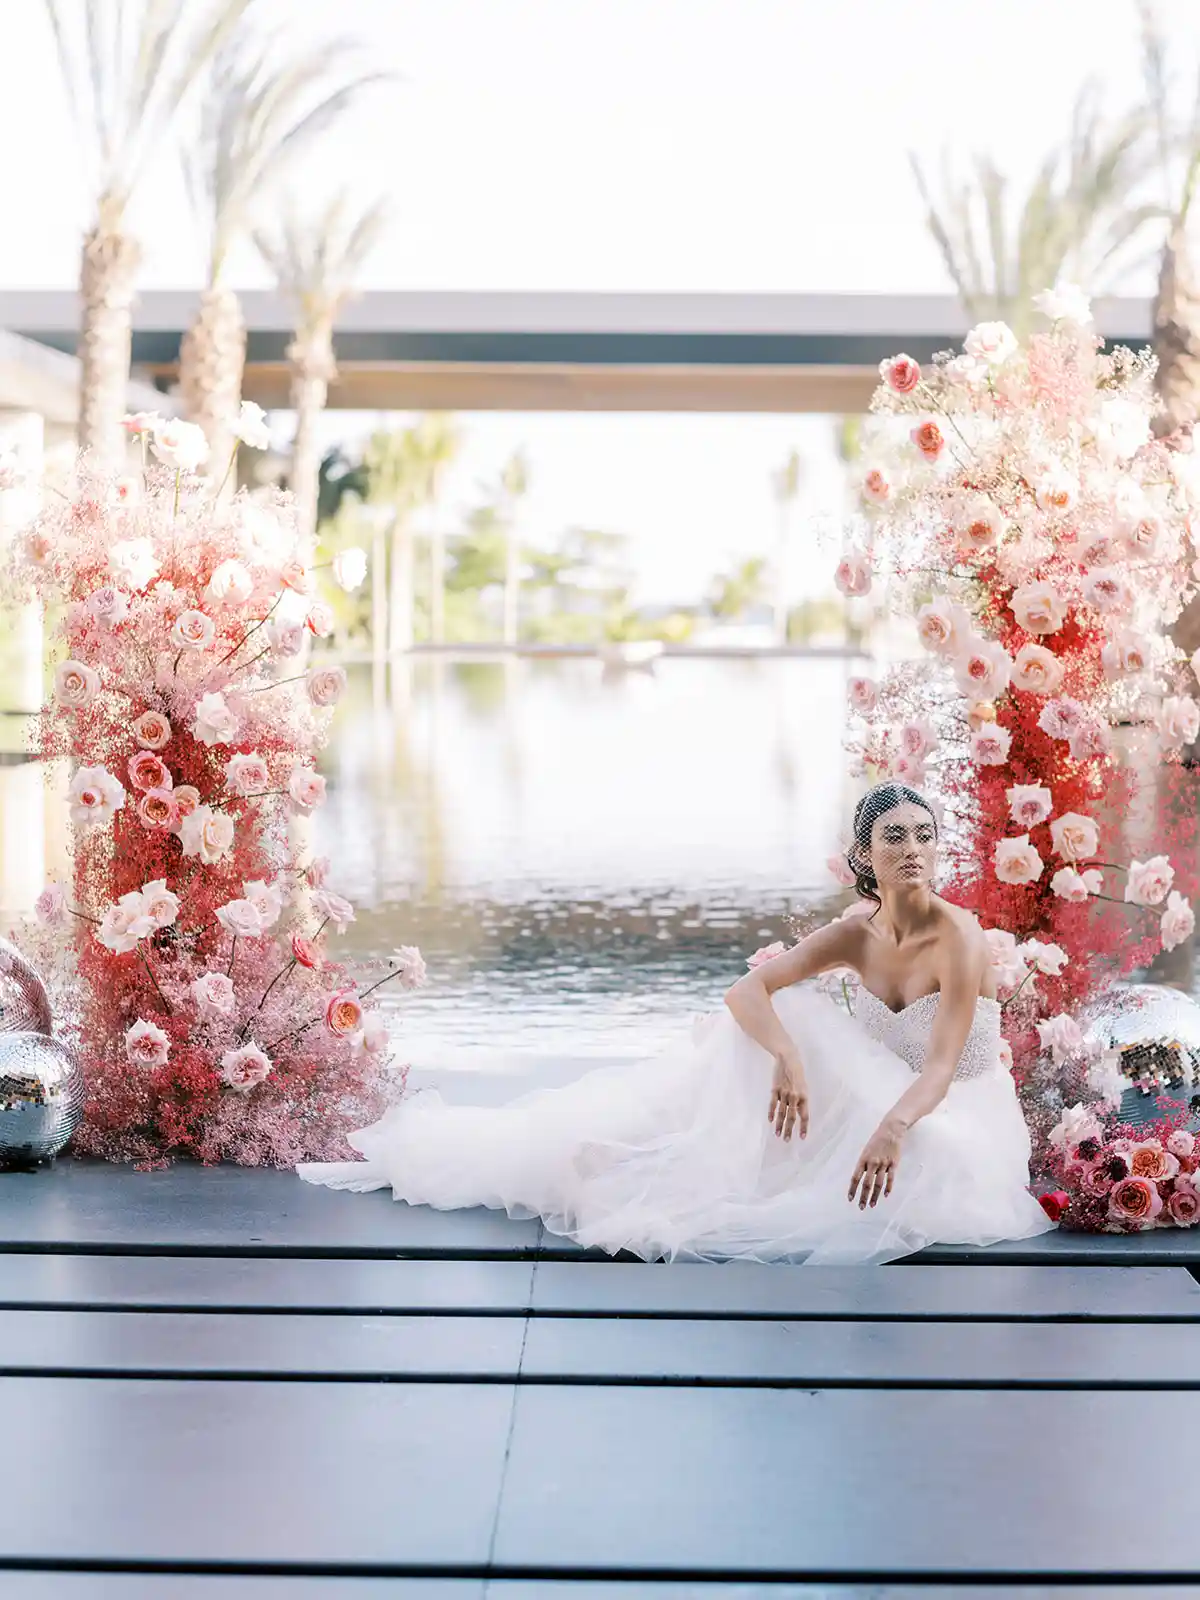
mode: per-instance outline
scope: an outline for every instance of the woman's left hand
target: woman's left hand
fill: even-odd
[[[881,1123],[864,1148],[851,1180],[848,1199],[853,1202],[858,1195],[860,1209],[876,1205],[877,1201],[891,1193],[898,1164],[904,1129],[886,1120]]]

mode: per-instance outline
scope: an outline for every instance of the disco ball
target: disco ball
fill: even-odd
[[[83,1078],[78,1063],[69,1048],[60,1040],[35,1032],[0,1032],[0,1166],[29,1165],[53,1158],[65,1146],[81,1119],[83,1104]]]
[[[1188,1102],[1200,1087],[1200,1005],[1188,995],[1170,986],[1143,983],[1114,984],[1082,1009],[1078,1018],[1085,1032],[1097,1037],[1106,1052],[1111,1052],[1119,1072],[1131,1082],[1120,1106],[1120,1120],[1135,1123],[1153,1120],[1160,1114],[1159,1097]]]
[[[49,1035],[52,1031],[51,1007],[45,986],[34,968],[17,948],[0,937],[0,1034],[10,1032],[29,1032]]]

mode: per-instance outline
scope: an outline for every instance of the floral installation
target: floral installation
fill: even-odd
[[[1129,1233],[1164,1227],[1190,1227],[1200,1220],[1200,1140],[1182,1124],[1188,1115],[1185,1106],[1151,1126],[1106,1125],[1092,1108],[1079,1103],[1067,1109],[1049,1135],[1048,1170],[1063,1186],[1039,1197],[1050,1218],[1090,1231]]]
[[[926,367],[903,354],[882,362],[871,445],[858,482],[859,505],[834,578],[843,595],[856,599],[886,584],[890,608],[911,614],[924,659],[849,684],[853,747],[862,775],[921,786],[940,806],[950,871],[944,894],[978,913],[989,934],[1016,1077],[1035,1139],[1035,1165],[1053,1164],[1050,1141],[1070,1074],[1101,1108],[1112,1069],[1099,1061],[1079,1016],[1100,988],[1187,940],[1194,928],[1196,783],[1181,755],[1200,736],[1200,652],[1189,662],[1167,632],[1197,588],[1200,461],[1188,432],[1155,438],[1154,362],[1150,351],[1104,350],[1085,295],[1065,285],[1037,297],[1046,325],[1022,344],[1003,322],[971,329],[961,352],[939,355]],[[1129,818],[1138,817],[1142,847],[1131,858],[1126,840]]]
[[[208,452],[204,435],[190,424],[140,414],[125,421],[141,450],[141,472],[114,480],[80,459],[69,491],[54,497],[16,544],[6,577],[46,605],[57,657],[51,698],[38,719],[38,752],[70,763],[67,805],[72,828],[73,882],[46,886],[26,938],[51,971],[86,1078],[86,1112],[74,1146],[82,1153],[152,1164],[180,1153],[211,1161],[282,1165],[346,1155],[345,1133],[373,1118],[403,1087],[375,995],[390,980],[414,989],[426,978],[419,950],[402,948],[385,974],[358,982],[331,954],[330,940],[354,919],[354,907],[328,884],[328,862],[301,858],[293,822],[322,805],[326,785],[314,762],[346,680],[340,666],[301,663],[308,639],[328,633],[329,608],[314,595],[314,543],[298,531],[290,495],[220,497],[221,486],[196,475]],[[246,405],[238,441],[261,447],[265,437],[259,408]],[[348,586],[362,581],[363,563],[344,551],[335,577]]]

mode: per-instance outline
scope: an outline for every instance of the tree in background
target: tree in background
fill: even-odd
[[[119,463],[131,356],[132,308],[142,249],[127,227],[130,202],[147,164],[169,139],[203,71],[231,34],[254,0],[45,0],[67,96],[78,125],[78,147],[91,159],[95,217],[83,241],[80,286],[82,308],[79,443],[104,465]]]
[[[262,37],[244,21],[212,58],[204,75],[204,92],[196,127],[184,150],[184,169],[192,206],[208,235],[206,282],[195,319],[183,338],[180,354],[180,387],[189,417],[203,428],[210,444],[209,474],[221,479],[233,446],[232,425],[240,406],[247,334],[238,296],[224,279],[230,252],[239,238],[250,234],[254,209],[290,169],[351,106],[366,87],[386,80],[385,74],[357,69],[358,46],[346,40],[330,40],[303,52],[291,51],[276,37]]]
[[[296,417],[289,484],[297,498],[301,531],[315,529],[321,457],[320,424],[330,385],[336,376],[333,342],[334,325],[340,307],[351,292],[357,275],[387,226],[387,208],[382,198],[354,211],[343,194],[305,217],[294,204],[286,204],[274,227],[255,229],[254,241],[275,274],[280,287],[294,301],[298,318],[287,354],[292,371],[292,404]]]
[[[505,465],[499,479],[497,500],[505,532],[505,566],[502,640],[506,646],[516,645],[519,635],[520,565],[519,519],[521,502],[529,490],[529,462],[524,450],[516,450]]]
[[[796,506],[802,482],[803,464],[799,452],[792,449],[782,467],[772,474],[772,486],[777,508],[777,538],[775,568],[773,575],[773,606],[776,644],[786,646],[788,639],[788,613],[787,594],[790,576],[790,559],[793,537]]]
[[[768,593],[769,565],[765,557],[753,556],[739,561],[726,573],[717,575],[712,581],[707,599],[708,609],[714,617],[724,620],[737,620],[753,607],[763,603]]]
[[[919,159],[910,158],[929,228],[970,320],[1004,319],[1019,335],[1027,331],[1035,294],[1066,277],[1094,293],[1113,275],[1129,265],[1131,249],[1164,209],[1146,195],[1157,159],[1148,114],[1141,108],[1112,120],[1102,110],[1095,87],[1087,84],[1078,95],[1067,140],[1047,156],[1015,210],[1010,202],[1009,181],[988,155],[975,156],[962,179],[944,159],[940,196],[936,197]]]

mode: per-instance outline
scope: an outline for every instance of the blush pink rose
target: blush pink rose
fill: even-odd
[[[198,808],[200,804],[200,795],[198,789],[190,785],[182,785],[173,789],[172,793],[178,816],[179,822],[172,831],[178,832],[183,820]]]
[[[1178,1158],[1192,1157],[1196,1147],[1196,1140],[1194,1135],[1186,1129],[1178,1129],[1170,1134],[1166,1142],[1167,1149]]]
[[[293,560],[285,563],[281,568],[279,575],[281,584],[294,592],[304,595],[311,593],[312,581],[309,571],[302,562]]]
[[[324,708],[336,705],[340,699],[346,687],[346,675],[343,669],[339,667],[313,668],[307,675],[306,687],[309,699],[314,706]]]
[[[1178,1226],[1189,1227],[1194,1225],[1200,1212],[1200,1196],[1191,1185],[1176,1183],[1167,1201],[1167,1208],[1173,1222]]]
[[[324,777],[308,769],[298,767],[292,773],[288,782],[288,796],[299,811],[307,813],[324,802],[326,791],[326,781]]]
[[[893,493],[893,485],[883,470],[879,468],[871,468],[865,475],[862,485],[862,494],[864,499],[873,504],[882,505],[889,501]]]
[[[1085,574],[1082,591],[1084,599],[1096,610],[1106,615],[1126,608],[1132,599],[1128,586],[1117,570],[1111,567],[1095,567]]]
[[[1083,904],[1093,895],[1102,891],[1102,875],[1098,869],[1091,869],[1082,873],[1073,868],[1063,868],[1056,871],[1051,880],[1051,890],[1058,897],[1071,904]]]
[[[357,1031],[362,1025],[363,1011],[361,1003],[354,988],[347,988],[331,995],[326,1005],[325,1016],[326,1025],[332,1033],[339,1037],[347,1037]]]
[[[319,889],[323,887],[327,881],[331,866],[329,857],[318,857],[313,860],[305,871],[305,880],[310,888]]]
[[[156,790],[169,790],[173,788],[173,778],[165,764],[158,755],[147,749],[142,749],[130,758],[128,765],[128,771],[131,782],[135,788],[143,791]]]
[[[1072,863],[1095,857],[1099,850],[1099,830],[1094,820],[1083,814],[1068,812],[1054,819],[1050,825],[1052,844],[1055,851],[1062,859]]]
[[[1135,634],[1123,631],[1106,641],[1101,652],[1102,667],[1109,680],[1138,675],[1147,669],[1149,657],[1148,648],[1144,640]]]
[[[1014,593],[1010,602],[1015,621],[1028,632],[1044,635],[1057,631],[1065,620],[1066,606],[1062,597],[1052,584],[1045,583],[1032,583],[1019,587]]]
[[[1068,1013],[1061,1013],[1036,1023],[1039,1040],[1043,1048],[1050,1050],[1054,1063],[1060,1065],[1072,1056],[1080,1052],[1083,1046],[1083,1034],[1077,1022]]]
[[[839,562],[834,575],[835,586],[846,597],[861,597],[870,593],[872,582],[871,570],[865,560],[857,554],[848,554]]]
[[[168,718],[156,710],[148,710],[140,715],[133,724],[133,732],[138,745],[149,751],[159,751],[170,741],[172,730]]]
[[[752,970],[782,955],[788,947],[783,941],[777,941],[755,951],[746,961],[747,967]]]
[[[202,1017],[208,1020],[219,1021],[232,1016],[236,1007],[236,997],[231,979],[225,973],[207,972],[190,985],[190,991]]]
[[[138,798],[136,813],[143,826],[172,833],[179,825],[180,815],[173,793],[170,789],[158,787],[144,791]]]
[[[398,975],[402,988],[410,991],[424,986],[427,976],[426,963],[419,948],[414,946],[400,946],[393,951],[393,957],[398,969]]]
[[[157,1067],[163,1065],[168,1059],[170,1044],[169,1036],[155,1024],[139,1018],[124,1034],[125,1057],[133,1064],[144,1067]]]
[[[970,618],[964,608],[944,599],[936,599],[920,607],[917,616],[917,631],[921,644],[933,653],[945,656],[957,655],[962,649],[970,636]]]
[[[1142,862],[1135,860],[1130,864],[1124,895],[1125,902],[1144,906],[1159,905],[1167,896],[1174,878],[1174,869],[1166,855],[1159,855]]]
[[[263,920],[258,906],[247,898],[237,898],[217,907],[214,914],[219,923],[235,938],[248,939],[260,939],[264,934]]]
[[[189,609],[181,613],[175,621],[170,631],[170,644],[177,650],[199,651],[206,648],[211,642],[215,633],[215,626],[211,617],[197,609]]]
[[[1109,1197],[1109,1216],[1113,1220],[1142,1227],[1150,1226],[1162,1211],[1163,1203],[1156,1183],[1144,1178],[1128,1176],[1115,1183]]]
[[[915,718],[902,725],[899,732],[899,743],[901,751],[914,760],[922,760],[939,745],[938,736],[926,718]]]
[[[1029,841],[1028,833],[998,841],[994,849],[995,874],[998,880],[1009,885],[1022,886],[1036,882],[1042,875],[1044,864],[1037,850]]]
[[[340,934],[356,918],[352,904],[345,898],[325,888],[318,888],[312,894],[312,907],[317,916],[332,923]]]
[[[826,866],[837,883],[843,887],[854,887],[855,877],[845,858],[840,855],[834,855],[827,858]]]
[[[1012,822],[1028,830],[1047,820],[1053,808],[1053,798],[1050,790],[1044,786],[1032,784],[1020,784],[1007,788],[1006,793]]]
[[[1176,891],[1171,891],[1160,925],[1160,935],[1164,950],[1169,950],[1178,946],[1191,936],[1195,928],[1195,916],[1190,904]]]
[[[1156,724],[1164,749],[1175,750],[1186,744],[1194,743],[1200,734],[1200,704],[1189,696],[1170,696],[1163,699],[1157,715]]]
[[[978,765],[1004,765],[1008,760],[1012,736],[1008,730],[995,723],[987,723],[972,731],[970,739],[970,757]]]
[[[34,914],[39,924],[48,927],[59,925],[65,920],[67,910],[65,893],[61,886],[56,883],[50,883],[40,892],[34,904]]]
[[[334,613],[328,604],[320,600],[312,602],[305,620],[305,626],[314,636],[324,638],[333,632],[334,624]]]
[[[884,382],[896,393],[906,395],[914,391],[920,381],[921,371],[919,364],[906,354],[901,353],[880,363],[880,374]]]
[[[256,752],[234,754],[225,766],[225,782],[228,789],[244,799],[261,793],[269,788],[269,775],[267,765],[263,757]]]
[[[272,1065],[269,1057],[255,1043],[251,1042],[241,1047],[227,1051],[221,1057],[220,1078],[228,1087],[240,1093],[246,1093],[266,1080],[272,1072]]]
[[[926,769],[923,760],[900,751],[891,762],[890,775],[896,781],[910,787],[919,788],[926,780]]]
[[[273,653],[280,658],[289,658],[298,655],[304,647],[306,634],[304,623],[275,621],[270,625],[269,635]]]
[[[848,695],[850,704],[853,710],[862,715],[867,715],[874,709],[877,702],[877,688],[874,681],[865,677],[857,676],[850,679],[848,685]]]
[[[999,643],[980,639],[966,641],[954,662],[954,674],[960,689],[974,699],[992,700],[1006,689],[1011,679],[1012,661]]]
[[[1014,659],[1012,682],[1014,687],[1025,692],[1044,695],[1054,694],[1061,685],[1063,678],[1063,665],[1047,647],[1030,642],[1021,648]]]
[[[73,711],[85,709],[95,700],[100,691],[100,678],[95,669],[79,661],[69,660],[61,663],[56,667],[54,675],[54,694],[57,704],[65,709]]]
[[[89,595],[85,603],[85,608],[90,616],[103,627],[111,629],[119,625],[127,617],[129,608],[127,596],[114,586],[108,585],[100,588]]]

